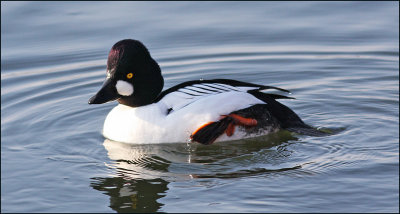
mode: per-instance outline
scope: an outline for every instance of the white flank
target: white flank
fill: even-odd
[[[189,95],[182,93],[175,93],[167,98],[161,100],[160,102],[136,108],[123,105],[116,106],[109,114],[106,119],[104,126],[103,133],[106,138],[116,141],[135,144],[158,143],[181,142],[187,142],[191,134],[202,125],[208,122],[217,121],[221,115],[228,114],[233,111],[249,107],[256,104],[260,104],[264,102],[245,92],[237,91],[229,91],[229,92],[210,94],[206,96],[201,96],[201,99],[190,99],[192,102],[178,102],[182,99],[179,95]],[[230,137],[221,136],[217,141],[233,140],[243,138],[245,133],[236,131],[234,135]],[[175,110],[166,115],[167,109],[171,107]],[[170,106],[166,100],[174,104]]]

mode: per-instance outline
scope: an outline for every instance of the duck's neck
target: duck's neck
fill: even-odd
[[[141,85],[137,86],[140,87],[145,90],[136,93],[136,92],[131,96],[127,97],[123,97],[119,99],[118,100],[119,103],[125,105],[132,107],[138,107],[146,105],[153,103],[161,91],[162,89],[162,85],[159,90],[158,87],[156,90],[154,87],[150,87],[155,84],[153,83],[150,83]],[[158,82],[160,81],[159,79],[157,84],[161,84]]]

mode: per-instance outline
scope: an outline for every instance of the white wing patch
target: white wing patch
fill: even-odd
[[[259,87],[239,86],[238,87],[226,84],[218,83],[198,83],[181,88],[164,96],[160,101],[161,103],[165,104],[169,112],[176,111],[198,100],[206,97],[229,92],[241,92],[245,93],[250,90],[259,89]]]

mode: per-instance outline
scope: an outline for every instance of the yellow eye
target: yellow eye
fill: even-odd
[[[130,79],[134,76],[133,75],[132,73],[128,73],[126,77],[129,79]]]

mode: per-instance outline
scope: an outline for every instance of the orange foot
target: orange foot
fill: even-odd
[[[228,115],[222,115],[219,121],[206,123],[201,126],[197,129],[191,134],[190,139],[203,144],[208,145],[213,143],[218,137],[224,133],[228,136],[232,136],[235,130],[235,126],[239,125],[242,126],[257,126],[257,120],[251,118],[247,118],[240,116],[236,114],[230,114]]]
[[[235,126],[239,125],[244,126],[256,126],[257,124],[257,120],[250,118],[246,118],[236,114],[231,114],[227,115],[222,115],[220,119],[222,119],[226,117],[229,117],[233,119],[234,120],[233,123],[230,123],[225,131],[225,132],[227,136],[231,136],[234,134]]]

